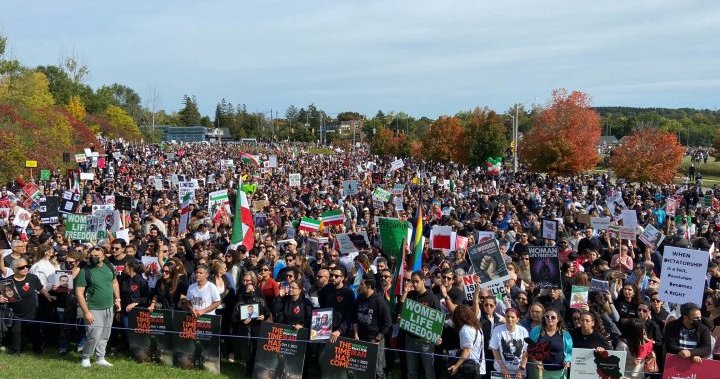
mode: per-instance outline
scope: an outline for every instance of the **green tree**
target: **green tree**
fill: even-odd
[[[21,70],[21,66],[18,60],[9,59],[5,55],[7,44],[7,38],[1,35],[0,36],[0,77],[17,73]]]
[[[183,108],[179,112],[179,125],[184,126],[196,126],[201,125],[201,116],[197,105],[197,101],[195,96],[190,97],[184,94],[183,99]]]
[[[102,94],[103,98],[111,98],[112,100],[111,104],[121,107],[124,110],[132,117],[136,124],[140,124],[143,116],[143,110],[141,104],[141,98],[134,89],[124,85],[116,83],[114,83],[108,86],[106,85],[98,89],[97,93]]]
[[[111,128],[109,132],[109,136],[115,138],[120,137],[131,140],[137,139],[142,135],[137,125],[131,116],[122,108],[111,104],[107,109],[105,115],[108,122]]]
[[[466,125],[466,129],[468,133],[468,161],[471,165],[483,166],[488,157],[493,157],[502,156],[504,152],[509,146],[509,142],[507,136],[508,133],[503,121],[503,117],[487,107],[485,108],[476,108],[471,112],[469,112],[469,118]]]
[[[4,77],[0,79],[0,101],[18,106],[22,108],[29,108],[35,110],[49,107],[54,105],[54,99],[49,90],[49,84],[47,79],[43,73],[33,70],[23,69],[19,74]]]

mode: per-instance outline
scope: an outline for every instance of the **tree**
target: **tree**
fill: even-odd
[[[425,158],[437,161],[453,161],[459,163],[465,163],[467,159],[467,152],[464,147],[467,143],[464,143],[466,133],[457,117],[442,116],[432,123],[427,133],[423,143],[423,148],[425,151]]]
[[[17,75],[7,76],[0,80],[0,102],[5,102],[25,108],[36,110],[52,106],[55,100],[49,90],[48,80],[43,73],[27,69],[23,69],[21,73]]]
[[[198,109],[196,97],[194,96],[190,97],[184,94],[183,99],[183,108],[179,112],[180,121],[180,125],[185,126],[197,126],[201,125],[201,116]]]
[[[672,182],[682,161],[686,149],[680,144],[675,134],[644,127],[631,135],[625,137],[622,144],[612,151],[610,159],[610,166],[618,177],[631,181],[643,183],[654,183],[663,184]]]
[[[21,67],[20,63],[17,60],[9,59],[5,56],[7,44],[7,38],[0,35],[0,77],[7,75],[14,74],[20,71]]]
[[[106,109],[106,117],[111,129],[108,132],[109,136],[114,138],[121,137],[130,140],[135,140],[140,138],[141,133],[137,125],[131,116],[126,113],[125,110],[117,106],[111,105]]]
[[[127,86],[118,83],[114,83],[109,86],[105,85],[98,89],[97,93],[102,93],[104,96],[112,99],[112,104],[120,107],[133,118],[136,124],[140,123],[142,118],[143,112],[141,104],[141,99],[135,90]]]
[[[469,115],[466,128],[468,133],[467,143],[468,159],[468,163],[479,166],[484,164],[488,157],[493,157],[502,156],[503,152],[508,148],[509,144],[507,137],[507,131],[504,125],[503,117],[487,107],[485,108],[475,108]]]
[[[79,96],[72,96],[69,101],[67,105],[67,109],[71,115],[81,121],[85,119],[86,115],[86,109]]]
[[[600,123],[598,113],[589,107],[590,98],[585,94],[576,90],[569,94],[563,89],[553,90],[551,105],[542,111],[533,127],[520,142],[518,147],[520,157],[528,166],[531,171],[563,175],[570,175],[593,169],[599,160],[597,149],[600,137]]]
[[[0,130],[0,151],[2,151],[2,158],[0,158],[0,183],[7,183],[8,181],[13,179],[22,172],[24,166],[24,162],[27,158],[24,153],[25,150],[18,137],[7,131]]]

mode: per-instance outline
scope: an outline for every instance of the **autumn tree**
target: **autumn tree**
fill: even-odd
[[[113,105],[111,105],[107,108],[105,116],[111,128],[107,133],[112,137],[120,137],[131,140],[139,138],[141,133],[137,125],[133,119],[124,109]]]
[[[67,109],[70,114],[79,120],[84,120],[86,116],[86,109],[79,96],[76,95],[71,97],[67,105]]]
[[[551,105],[542,111],[532,128],[519,143],[519,156],[531,171],[565,175],[570,175],[593,169],[599,160],[597,148],[600,138],[600,118],[597,112],[590,108],[590,97],[584,93],[575,90],[570,94],[564,89],[557,89],[553,91]]]
[[[478,107],[468,114],[466,124],[466,129],[468,134],[468,138],[466,138],[468,155],[468,163],[475,165],[483,165],[487,158],[492,157],[502,156],[503,152],[510,146],[507,137],[507,131],[504,125],[503,117],[487,107],[482,109]]]
[[[622,144],[613,150],[610,160],[610,166],[618,177],[634,182],[663,184],[672,182],[684,155],[685,149],[678,140],[677,136],[673,133],[647,128],[643,128],[624,138]]]
[[[437,161],[452,161],[462,163],[466,162],[467,158],[467,152],[465,149],[466,144],[465,140],[466,136],[466,132],[461,125],[459,117],[442,116],[431,124],[423,142],[423,148],[425,151],[425,158]]]

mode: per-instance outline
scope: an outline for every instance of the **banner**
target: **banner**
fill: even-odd
[[[293,378],[302,378],[305,354],[307,346],[307,341],[309,337],[308,329],[304,328],[297,330],[293,327],[266,322],[262,322],[260,326],[259,337],[255,359],[255,364],[252,378],[274,378],[278,377]]]
[[[505,262],[494,238],[470,247],[468,250],[469,258],[475,274],[478,278],[478,283],[481,284],[481,288],[493,288],[504,287],[504,282],[510,278]],[[497,293],[497,290],[492,291]]]
[[[326,343],[320,359],[321,373],[321,379],[335,379],[344,378],[367,379],[374,379],[376,374],[376,366],[378,350],[378,345],[371,343],[339,337],[335,343]]]
[[[528,248],[530,261],[531,279],[539,288],[549,288],[554,287],[561,288],[561,277],[558,253],[558,247],[529,246]]]
[[[408,222],[390,218],[380,218],[378,222],[380,235],[380,240],[383,251],[385,253],[390,257],[398,258],[402,256],[402,246],[403,240],[408,241],[411,239],[412,231]]]
[[[221,332],[220,324],[221,316],[213,315],[204,315],[197,317],[187,312],[174,311],[172,319],[173,330],[180,333],[173,333],[173,361],[175,365],[184,369],[199,368],[203,368],[213,373],[220,374],[220,339],[218,336]]]
[[[701,364],[696,364],[690,359],[684,359],[674,354],[666,354],[665,366],[663,374],[663,379],[716,379],[720,370],[720,362],[716,360],[704,359],[703,358]]]
[[[593,349],[586,349],[572,348],[572,358],[570,376],[571,379],[596,379],[600,378],[609,379],[619,379],[624,377],[625,366],[627,357],[627,351],[618,351],[606,350],[601,353],[597,352]]]
[[[40,224],[57,224],[59,221],[59,198],[56,196],[47,196],[40,199],[40,205],[39,209],[40,215]]]
[[[135,307],[128,314],[128,328],[131,329],[128,333],[129,350],[134,353],[136,359],[140,362],[160,362],[171,367],[173,363],[173,333],[167,333],[173,330],[173,311],[164,309],[151,312],[145,309]]]
[[[434,344],[441,337],[445,318],[444,312],[430,308],[410,299],[406,299],[403,305],[399,324],[399,328],[404,330]]]
[[[708,253],[705,251],[688,249],[665,245],[664,250],[662,267],[660,276],[661,282],[659,290],[659,298],[664,301],[673,303],[682,304],[689,302],[693,302],[696,304],[702,304],[702,300],[705,287],[708,262]]]
[[[89,216],[82,214],[67,214],[65,236],[69,240],[91,241],[95,241],[99,239],[106,238],[106,232],[103,230],[98,230],[97,225],[89,225]]]

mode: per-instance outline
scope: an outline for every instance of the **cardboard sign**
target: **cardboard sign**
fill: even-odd
[[[85,154],[75,154],[75,162],[77,163],[81,163],[86,162],[87,159]]]
[[[343,190],[343,195],[346,196],[351,196],[357,194],[359,191],[358,182],[355,180],[346,180],[342,182]]]
[[[682,304],[689,302],[693,302],[696,304],[702,304],[702,300],[705,287],[708,262],[708,253],[704,251],[688,249],[665,245],[664,250],[662,268],[660,276],[661,282],[659,290],[659,298],[664,301],[673,303]]]
[[[289,174],[289,186],[292,187],[300,187],[301,185],[301,174],[299,173],[293,173]]]
[[[531,278],[534,283],[540,288],[550,288],[554,287],[561,288],[561,280],[560,267],[558,253],[558,247],[528,246],[530,260]]]
[[[593,278],[592,278],[590,283],[589,290],[591,292],[604,292],[609,291],[609,283],[608,281],[600,280]]]
[[[82,214],[67,214],[65,235],[68,240],[95,241],[106,237],[106,231],[98,229],[98,225],[93,220],[93,224],[90,224],[90,216]]]
[[[596,379],[600,378],[613,379],[619,379],[625,377],[625,371],[627,355],[627,351],[617,351],[607,350],[605,354],[597,352],[593,349],[588,349],[572,348],[572,364],[571,379]]]
[[[378,228],[380,232],[380,240],[383,251],[390,257],[398,258],[402,256],[402,247],[403,241],[410,241],[412,237],[412,230],[409,222],[390,218],[379,218],[378,224]]]
[[[441,336],[445,319],[445,315],[442,311],[430,308],[410,299],[406,299],[403,305],[399,327],[404,330],[421,338],[434,344]]]

